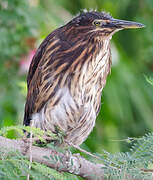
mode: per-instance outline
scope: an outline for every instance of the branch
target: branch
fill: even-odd
[[[33,161],[34,161],[47,165],[47,166],[57,170],[57,171],[68,172],[82,177],[88,180],[94,180],[96,177],[102,180],[104,177],[104,169],[103,171],[104,165],[102,164],[95,164],[85,159],[79,155],[65,154],[56,151],[48,148],[42,148],[34,146],[32,146],[32,155]],[[30,159],[29,146],[30,145],[26,143],[22,140],[13,140],[0,136],[0,151],[6,152],[6,153],[10,151],[19,151],[29,159]],[[55,156],[58,157],[59,160],[55,162],[45,158],[43,157],[47,157],[49,158],[50,156],[55,157]]]

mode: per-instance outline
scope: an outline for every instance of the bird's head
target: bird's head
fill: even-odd
[[[111,16],[108,14],[104,12],[91,11],[89,12],[83,12],[79,15],[73,19],[68,23],[69,27],[68,25],[70,31],[69,32],[72,30],[72,32],[76,37],[76,34],[81,36],[84,37],[92,36],[96,37],[109,38],[116,32],[120,30],[127,29],[136,28],[140,28],[144,27],[144,25],[136,22],[128,21],[123,20],[115,19]]]

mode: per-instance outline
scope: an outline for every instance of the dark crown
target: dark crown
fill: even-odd
[[[74,18],[71,22],[72,23],[80,25],[84,25],[90,22],[91,22],[96,19],[111,19],[112,17],[111,15],[105,12],[89,11],[87,12],[81,12],[78,16]]]

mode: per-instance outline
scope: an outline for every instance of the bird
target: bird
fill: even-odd
[[[83,11],[66,24],[51,32],[43,41],[37,50],[32,60],[27,77],[27,89],[28,89],[25,107],[24,120],[23,124],[26,126],[33,124],[34,127],[57,134],[57,130],[64,133],[62,145],[65,146],[69,143],[73,145],[80,146],[87,138],[95,126],[96,119],[101,107],[101,101],[102,91],[106,83],[107,77],[111,70],[111,66],[112,62],[111,57],[111,50],[110,41],[114,33],[124,29],[137,28],[141,28],[145,25],[136,22],[116,19],[112,17],[109,13],[92,10],[93,11]]]

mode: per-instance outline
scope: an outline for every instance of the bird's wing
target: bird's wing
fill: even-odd
[[[26,101],[24,119],[24,123],[25,125],[29,125],[32,114],[40,111],[45,104],[46,104],[49,99],[51,100],[54,96],[59,88],[59,83],[62,78],[64,71],[68,66],[67,60],[62,59],[63,53],[64,52],[65,52],[69,49],[71,45],[66,41],[65,40],[61,40],[59,36],[56,35],[58,34],[54,31],[44,40],[38,49],[31,63],[28,74],[27,81],[28,92]]]
[[[50,41],[52,37],[51,35],[53,34],[49,34],[39,47],[36,52],[34,56],[30,65],[30,66],[27,78],[27,83],[28,89],[30,84],[30,83],[33,77],[33,75],[34,75],[39,63],[41,60],[45,52],[45,49],[48,44],[49,44],[49,39]]]

